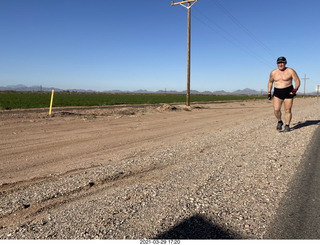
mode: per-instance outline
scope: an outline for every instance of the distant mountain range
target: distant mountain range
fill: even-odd
[[[52,90],[53,89],[57,92],[69,91],[70,92],[88,92],[86,93],[94,92],[98,92],[93,90],[75,89],[69,89],[65,90],[57,88],[52,87],[32,86],[27,86],[19,84],[20,85],[0,86],[0,91],[43,91],[47,92]],[[200,92],[196,90],[191,90],[190,93],[193,94],[205,94],[226,95],[230,94],[237,95],[257,95],[266,94],[266,91],[259,91],[247,88],[240,90],[236,90],[232,92],[227,92],[223,90],[215,91],[206,91]],[[127,91],[117,90],[110,90],[106,91],[99,92],[101,93],[150,93],[173,94],[186,94],[186,90],[183,91],[167,90],[150,91],[146,90]],[[316,95],[315,91],[314,93],[306,93],[309,95]],[[303,92],[299,92],[300,96]]]
[[[75,89],[69,89],[65,90],[57,88],[52,87],[32,86],[28,86],[30,87],[20,84],[19,85],[1,86],[0,87],[0,91],[52,91],[53,89],[57,92],[69,91],[70,92],[98,92],[93,90]],[[223,90],[215,91],[206,91],[200,92],[196,90],[191,90],[190,93],[193,94],[215,94],[219,95],[236,94],[257,95],[260,95],[262,92],[247,88],[242,90],[237,90],[233,92],[227,92]],[[186,94],[186,89],[185,91],[165,90],[159,90],[155,92],[154,91],[142,90],[131,91],[113,90],[107,90],[109,91],[104,91],[100,93],[158,93],[165,94],[163,93],[170,94]],[[267,93],[264,90],[263,93]]]
[[[75,92],[95,92],[97,91],[91,90],[73,89],[69,90],[65,90],[57,88],[51,87],[42,87],[41,85],[39,86],[28,86],[30,87],[20,84],[18,85],[0,86],[0,91],[35,91],[33,92],[40,91],[45,91],[45,92],[54,90],[58,92],[66,91]]]

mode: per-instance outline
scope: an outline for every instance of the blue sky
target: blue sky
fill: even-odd
[[[187,52],[187,9],[181,6],[171,6],[170,0],[139,0],[135,1],[123,0],[0,0],[0,86],[23,84],[28,86],[39,85],[64,89],[90,89],[101,91],[117,89],[134,91],[139,89],[156,90],[186,90]],[[213,91],[220,90],[231,91],[247,88],[266,91],[270,72],[276,68],[276,59],[280,56],[287,57],[288,62],[287,66],[295,69],[301,79],[306,74],[308,78],[306,88],[306,92],[314,92],[316,84],[320,84],[320,47],[319,16],[320,0],[298,0],[200,0],[191,8],[192,16],[191,39],[191,89],[202,91]],[[305,89],[303,80],[300,93]]]

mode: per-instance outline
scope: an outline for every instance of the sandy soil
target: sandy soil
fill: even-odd
[[[194,196],[198,196],[201,213],[214,212],[216,217],[224,217],[221,222],[233,227],[242,238],[261,238],[282,194],[285,190],[294,172],[293,167],[281,162],[281,152],[287,155],[282,159],[294,162],[290,149],[273,149],[272,145],[287,143],[297,145],[292,139],[306,135],[296,153],[300,157],[303,153],[315,127],[319,121],[305,121],[313,118],[316,99],[295,99],[293,124],[298,129],[304,121],[309,122],[311,126],[290,132],[283,138],[275,129],[276,121],[273,115],[272,102],[265,100],[222,102],[199,104],[194,103],[191,107],[180,105],[142,106],[128,106],[100,108],[53,108],[53,116],[48,116],[48,110],[24,110],[0,111],[0,206],[0,238],[113,238],[117,239],[130,238],[140,239],[157,235],[173,226],[196,210],[189,204],[194,202]],[[262,195],[269,197],[262,204],[258,202],[240,211],[240,205],[235,216],[229,216],[232,208],[224,209],[235,200],[237,196],[229,196],[229,190],[238,189],[240,184],[244,189],[236,195],[242,200],[247,197],[253,199],[260,195],[258,192],[269,190]],[[206,188],[213,186],[222,190],[210,196]],[[146,220],[146,227],[135,227],[136,219]],[[250,178],[257,175],[266,177],[262,180],[250,184]],[[243,218],[255,206],[250,223]],[[96,230],[80,227],[91,221]],[[96,221],[108,213],[113,223],[108,223],[105,216],[101,222]],[[254,146],[257,136],[261,139],[257,149],[250,151]],[[239,183],[231,189],[230,182],[235,177]],[[64,217],[69,217],[74,223],[67,226]],[[100,206],[90,213],[89,209],[100,202]],[[169,220],[182,209],[185,213]],[[112,203],[103,198],[101,196],[113,197]],[[231,142],[226,152],[223,142]],[[46,231],[34,231],[35,227],[40,227]],[[258,157],[263,164],[255,165]],[[244,171],[240,176],[235,175],[239,170]],[[264,204],[267,211],[259,210]],[[174,175],[175,171],[180,176],[178,180]],[[167,198],[168,202],[161,202],[162,198]],[[87,206],[81,208],[84,199]],[[159,206],[167,211],[160,212]],[[148,206],[142,210],[141,204]],[[187,206],[181,201],[184,197]],[[199,169],[193,173],[196,165]],[[251,201],[246,201],[242,208]],[[300,158],[294,156],[298,163]],[[227,219],[233,220],[226,224]],[[265,148],[270,143],[272,147]],[[278,161],[273,155],[278,155]],[[233,203],[233,208],[239,207]],[[265,212],[266,218],[261,213]],[[242,191],[244,196],[240,198]]]

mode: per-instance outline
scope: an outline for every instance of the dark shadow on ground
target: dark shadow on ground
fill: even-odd
[[[276,214],[270,224],[267,231],[264,235],[263,239],[270,239],[274,240],[283,239],[289,240],[296,239],[309,239],[307,240],[315,239],[319,240],[320,238],[320,188],[320,153],[319,149],[320,141],[320,127],[318,127],[309,143],[307,150],[302,157],[300,164],[291,180],[289,187],[285,194],[280,201]]]
[[[155,239],[198,239],[196,240],[203,239],[241,239],[241,237],[235,234],[231,234],[231,232],[227,231],[219,226],[208,221],[201,215],[195,215],[178,224],[169,230],[155,237]]]
[[[291,130],[295,130],[300,128],[309,126],[314,125],[320,125],[320,120],[308,120],[304,122],[298,122],[295,126],[291,127]]]

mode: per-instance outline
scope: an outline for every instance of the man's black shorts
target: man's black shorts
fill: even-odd
[[[293,89],[293,85],[290,86],[290,87],[279,89],[278,88],[274,88],[274,93],[273,95],[278,98],[282,100],[287,99],[285,98],[292,99],[294,97],[291,93]]]

